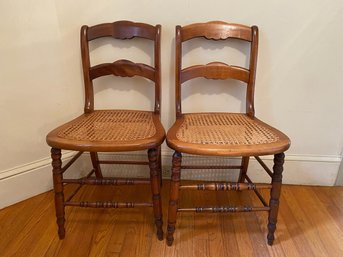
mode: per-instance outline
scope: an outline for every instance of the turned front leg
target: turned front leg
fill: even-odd
[[[162,223],[163,225],[162,216],[162,208],[160,192],[160,182],[159,175],[161,171],[160,172],[160,167],[158,161],[158,151],[155,149],[150,149],[149,148],[148,153],[150,172],[150,177],[151,189],[152,193],[153,207],[155,222],[157,230],[157,236],[159,240],[163,240],[163,236]]]
[[[63,182],[62,184],[63,174],[61,156],[61,151],[60,149],[52,148],[51,151],[53,179],[55,198],[55,206],[58,229],[58,234],[60,239],[63,239],[65,236],[65,231],[64,227],[65,219],[64,203]]]
[[[285,157],[284,153],[279,153],[281,154],[275,154],[274,157],[273,175],[272,180],[272,186],[270,200],[270,208],[268,220],[268,233],[267,238],[269,246],[270,245],[272,245],[274,240],[274,233],[276,229],[278,211],[279,205],[279,201],[281,190],[282,181],[282,177],[284,158]]]
[[[174,234],[177,217],[178,202],[179,194],[180,179],[181,171],[181,165],[182,157],[181,153],[175,151],[174,155],[173,153],[172,168],[171,182],[170,191],[170,196],[168,214],[167,240],[167,246],[171,246],[174,240],[173,234]]]

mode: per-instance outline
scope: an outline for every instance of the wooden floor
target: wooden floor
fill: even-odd
[[[211,214],[179,213],[175,241],[173,247],[167,247],[164,241],[158,241],[155,235],[151,208],[111,210],[107,209],[92,209],[68,207],[66,211],[66,237],[63,241],[58,239],[55,222],[53,198],[53,192],[45,193],[4,209],[0,211],[0,256],[4,257],[11,256],[68,256],[74,257],[99,256],[197,256],[264,256],[343,256],[343,187],[323,187],[283,186],[278,224],[275,244],[271,247],[266,244],[266,231],[267,213],[241,213]],[[182,198],[180,206],[196,206],[205,201],[210,201],[215,205],[223,203],[235,204],[239,203],[258,204],[257,198],[250,192],[207,192],[187,191],[187,195],[181,191]],[[111,188],[107,187],[97,188],[89,186],[79,192],[78,197],[127,200],[135,196],[139,200],[149,200],[148,186],[140,186],[139,190],[132,187]],[[166,181],[163,190],[164,220],[164,231],[166,222],[169,185]],[[268,191],[263,191],[263,195],[267,196]],[[67,187],[68,192],[72,189]]]

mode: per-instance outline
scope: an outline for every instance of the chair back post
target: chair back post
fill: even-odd
[[[89,26],[86,25],[82,26],[80,36],[82,64],[84,81],[85,91],[85,100],[84,111],[85,113],[89,113],[93,111],[94,109],[94,94],[93,83],[90,77],[89,68],[90,70],[90,57],[89,53],[88,32],[88,27]]]
[[[251,27],[252,31],[252,39],[250,49],[250,57],[249,72],[250,70],[249,78],[249,82],[247,86],[246,97],[246,111],[247,115],[253,118],[255,116],[254,101],[255,82],[256,72],[257,61],[258,49],[258,28],[257,26],[253,26]]]
[[[160,115],[161,109],[161,25],[159,24],[155,26],[156,30],[156,36],[154,42],[154,56],[155,76],[155,104],[154,111],[155,113]]]
[[[182,60],[181,58],[182,54],[182,50],[181,43],[182,45],[181,30],[181,26],[177,25],[179,26],[176,26],[176,30],[175,43],[176,47],[175,64],[175,96],[176,112],[176,116],[177,118],[181,117],[182,113],[181,106],[181,76]]]

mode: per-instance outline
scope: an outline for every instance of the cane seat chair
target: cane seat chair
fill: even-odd
[[[242,25],[215,21],[217,22],[198,23],[176,28],[176,79],[175,83],[176,91],[176,121],[167,133],[167,145],[175,151],[173,155],[170,196],[168,215],[167,244],[172,245],[174,239],[173,235],[177,218],[177,212],[185,211],[206,212],[236,212],[269,211],[268,226],[268,234],[267,238],[270,245],[273,243],[276,226],[280,192],[284,158],[284,152],[290,147],[290,141],[286,135],[256,118],[254,108],[254,91],[258,44],[258,28],[254,26],[250,27]],[[210,79],[232,79],[246,83],[246,113],[207,112],[197,113],[182,113],[181,106],[181,90],[184,82],[199,77]],[[246,41],[250,43],[249,69],[226,64],[222,62],[214,62],[204,65],[196,65],[182,68],[183,53],[182,48],[184,42],[188,41],[191,45],[194,38],[204,38],[208,40],[224,40],[229,43],[231,39],[235,39],[239,42]],[[228,190],[253,190],[262,202],[263,206],[221,206],[186,208],[178,206],[180,189],[227,191]],[[212,168],[239,169],[240,173],[238,182],[232,183],[227,182],[205,183],[190,185],[180,185],[181,169],[197,169]],[[197,155],[237,157],[242,157],[241,165],[215,166],[207,167],[198,165],[198,166],[181,165],[182,153]],[[254,184],[247,174],[248,163],[251,156],[256,158],[272,179],[271,184]],[[258,156],[262,155],[274,155],[274,161],[273,172],[268,168]],[[257,189],[266,188],[272,190],[269,204],[263,198]]]
[[[161,155],[160,146],[165,138],[165,132],[160,122],[160,39],[161,29],[160,25],[153,26],[148,24],[125,21],[116,21],[118,22],[101,24],[90,27],[84,25],[81,29],[81,50],[85,91],[85,102],[84,113],[75,119],[51,131],[46,138],[48,145],[52,147],[51,151],[55,197],[55,204],[59,238],[63,239],[65,235],[64,225],[65,221],[65,206],[73,206],[103,208],[119,208],[152,207],[156,226],[158,239],[162,240],[163,236],[162,225],[162,217],[160,193],[161,179]],[[151,81],[155,88],[155,102],[154,111],[124,110],[94,110],[94,103],[93,80],[106,75],[112,75],[126,77],[139,76]],[[154,46],[154,66],[121,59],[111,63],[107,63],[91,66],[90,59],[89,42],[103,37],[111,37],[115,39],[124,40],[136,37],[150,40]],[[137,202],[127,202],[99,201],[93,202],[83,201],[79,202],[71,200],[76,193],[73,193],[66,201],[64,197],[64,185],[70,183],[79,184],[79,189],[83,184],[98,185],[127,185],[150,184],[152,193],[152,202],[145,203]],[[101,166],[107,164],[125,164],[150,165],[150,179],[143,179],[107,177],[102,176]],[[83,152],[89,152],[93,168],[87,176],[79,179],[63,179],[63,174],[70,166]],[[147,149],[148,155],[147,161],[130,161],[126,160],[118,161],[99,160],[97,152],[111,152],[134,151]],[[62,167],[61,156],[61,149],[79,151],[68,164]]]

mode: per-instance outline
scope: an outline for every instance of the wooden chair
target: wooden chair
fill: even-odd
[[[118,208],[153,207],[155,222],[157,229],[157,236],[160,241],[163,237],[160,190],[161,174],[161,159],[160,146],[165,138],[165,132],[160,122],[160,43],[161,25],[154,26],[142,23],[135,23],[127,21],[119,21],[112,23],[101,24],[90,27],[84,25],[81,29],[81,47],[85,92],[85,101],[84,114],[50,132],[46,138],[48,145],[52,147],[51,151],[56,212],[59,238],[63,239],[65,235],[64,225],[65,221],[65,206],[74,206],[100,208]],[[94,110],[93,80],[106,75],[112,75],[125,77],[140,76],[152,81],[155,87],[155,102],[154,111],[120,110]],[[105,63],[90,67],[89,42],[103,37],[110,37],[123,40],[138,37],[153,41],[154,45],[154,67],[144,64],[136,63],[126,60],[118,60],[112,63]],[[105,202],[78,202],[72,201],[73,197],[83,184],[100,185],[128,185],[151,184],[152,198],[152,203],[116,202],[109,201]],[[111,177],[103,177],[101,170],[101,164],[126,164],[149,165],[150,169],[150,179],[127,179]],[[63,174],[70,166],[83,152],[89,152],[93,167],[92,171],[85,177],[78,179],[64,179]],[[148,150],[148,161],[106,161],[98,159],[98,152],[110,152],[133,151]],[[61,156],[61,149],[79,151],[68,164],[62,167]],[[75,183],[81,186],[65,201],[63,189],[64,184]],[[95,177],[91,176],[94,172]]]
[[[290,141],[286,135],[256,118],[254,108],[254,91],[258,44],[258,28],[254,26],[250,27],[242,25],[220,22],[213,22],[192,24],[184,27],[176,26],[176,121],[167,134],[167,145],[175,151],[172,160],[172,170],[169,209],[168,215],[167,244],[172,245],[174,239],[173,235],[176,223],[177,212],[187,211],[204,212],[238,212],[269,211],[268,226],[268,244],[272,245],[276,226],[284,158],[284,152],[290,147]],[[233,79],[246,83],[246,113],[182,113],[181,106],[181,87],[184,82],[199,77],[210,79]],[[198,65],[182,68],[182,43],[200,37],[210,40],[227,40],[231,38],[250,42],[250,56],[249,69],[230,65],[220,62],[213,62],[206,65]],[[241,166],[212,166],[208,168],[240,169],[240,174],[238,183],[219,182],[215,183],[203,183],[195,185],[180,185],[181,169],[205,169],[205,166],[181,166],[182,153],[213,156],[242,156]],[[180,208],[178,205],[180,189],[227,191],[228,190],[254,190],[264,206],[218,206],[212,207]],[[250,156],[254,156],[270,176],[272,180],[271,184],[254,184],[248,176],[247,171]],[[258,156],[274,154],[274,161],[273,172],[266,166]],[[269,205],[257,190],[263,188],[271,189],[271,195]]]

